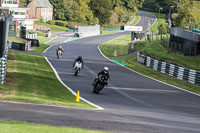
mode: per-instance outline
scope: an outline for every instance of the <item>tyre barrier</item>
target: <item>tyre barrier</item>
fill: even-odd
[[[2,56],[4,57],[0,58],[0,83],[3,84],[6,76],[7,64],[7,63],[8,49],[7,47],[5,55]]]
[[[137,62],[138,62],[147,66],[153,69],[162,73],[167,74],[176,78],[180,80],[184,80],[189,82],[190,83],[200,85],[200,71],[198,71],[181,67],[180,67],[176,65],[161,61],[154,59],[148,56],[142,55],[142,54],[138,52],[137,55]]]

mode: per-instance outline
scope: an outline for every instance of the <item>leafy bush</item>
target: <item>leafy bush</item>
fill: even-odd
[[[67,22],[59,20],[56,20],[55,24],[59,26],[61,26],[66,27],[67,23]]]
[[[79,22],[68,21],[68,23],[69,25],[74,27],[75,25],[80,26],[87,26],[88,24],[87,23],[83,23]]]
[[[105,25],[102,27],[107,28],[119,28],[121,26],[119,25]]]
[[[46,23],[53,25],[57,24],[56,23],[56,20],[50,20]]]

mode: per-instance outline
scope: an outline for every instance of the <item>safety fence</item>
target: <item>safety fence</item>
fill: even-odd
[[[180,67],[176,65],[161,61],[154,59],[148,56],[142,55],[141,53],[137,53],[137,60],[138,62],[147,66],[153,69],[169,75],[181,80],[184,80],[190,82],[190,83],[200,85],[200,71],[198,71],[181,67]]]
[[[1,58],[0,59],[0,83],[3,84],[4,83],[5,75],[6,77],[6,72],[7,66],[6,68],[7,64],[7,60],[8,52],[8,48],[6,48],[6,52],[4,56]]]

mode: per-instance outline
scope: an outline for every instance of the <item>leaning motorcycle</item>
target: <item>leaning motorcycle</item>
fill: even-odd
[[[62,51],[61,50],[57,50],[56,52],[58,60],[59,59],[60,59],[62,55]]]
[[[75,70],[74,75],[75,76],[77,76],[80,71],[82,67],[82,63],[78,61],[77,61],[74,66],[74,72]]]
[[[99,76],[96,83],[94,84],[93,93],[99,94],[99,93],[104,87],[104,86],[108,84],[107,81],[107,80],[106,76],[102,75],[99,75]]]

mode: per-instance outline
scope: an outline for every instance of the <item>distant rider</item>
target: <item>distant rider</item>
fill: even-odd
[[[73,66],[74,67],[76,63],[76,62],[80,62],[82,65],[82,69],[84,64],[82,58],[82,56],[80,56],[76,59],[75,60]]]
[[[106,81],[110,78],[109,73],[109,68],[108,67],[104,67],[104,69],[98,73],[98,75],[95,79],[92,85],[94,86],[97,82],[98,81],[98,77],[101,75],[106,77]]]
[[[63,50],[62,46],[59,46],[56,50],[57,53],[60,49],[61,51],[61,55],[62,57],[62,52],[64,52],[64,48]]]

